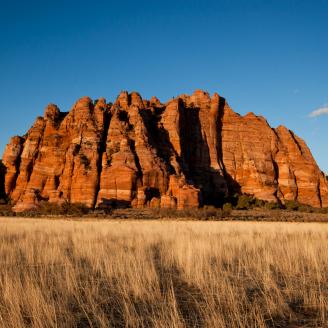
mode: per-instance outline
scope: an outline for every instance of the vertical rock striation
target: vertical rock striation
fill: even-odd
[[[205,204],[218,204],[226,193],[246,193],[268,201],[294,200],[317,207],[328,207],[328,185],[326,176],[321,172],[304,141],[284,127],[271,128],[265,119],[252,113],[242,116],[234,112],[222,97],[215,93],[212,97],[206,92],[197,89],[191,96],[182,95],[163,104],[155,97],[144,101],[138,93],[122,92],[113,104],[109,104],[102,98],[94,102],[86,96],[78,100],[69,113],[62,113],[53,103],[47,106],[43,117],[39,117],[24,137],[12,137],[3,155],[2,188],[15,204],[16,212],[37,207],[40,201],[82,203],[90,207],[101,207],[115,204],[119,206],[178,208],[195,207]]]

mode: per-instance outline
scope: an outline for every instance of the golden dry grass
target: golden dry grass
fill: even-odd
[[[0,327],[214,327],[328,327],[328,225],[317,223],[198,222],[142,221],[78,221],[35,219],[4,219],[0,220]]]

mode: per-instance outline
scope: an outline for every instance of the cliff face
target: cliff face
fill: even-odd
[[[94,103],[87,96],[78,100],[69,113],[61,113],[56,105],[48,105],[43,117],[39,117],[24,137],[12,137],[3,154],[5,192],[15,204],[16,212],[36,207],[41,200],[58,203],[64,202],[83,203],[90,207],[100,207],[114,204],[140,207],[174,207],[179,208],[196,207],[202,204],[216,204],[224,194],[237,192],[251,194],[261,199],[272,201],[294,200],[317,207],[328,206],[328,186],[327,179],[318,167],[305,143],[285,127],[271,128],[264,118],[249,114],[243,117],[233,112],[224,99],[215,93],[212,97],[207,93],[197,89],[191,96],[182,95],[164,104],[154,97],[148,101],[142,99],[138,93],[121,92],[114,104],[107,104],[103,98]]]

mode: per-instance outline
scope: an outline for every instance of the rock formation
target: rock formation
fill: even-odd
[[[282,202],[292,200],[318,207],[328,207],[328,181],[317,165],[304,141],[284,127],[271,128],[265,119],[252,113],[242,116],[234,112],[223,98],[215,93],[212,97],[207,93],[197,89],[191,96],[182,95],[163,104],[154,96],[148,101],[142,99],[138,93],[121,92],[114,104],[107,104],[103,98],[93,102],[90,98],[84,97],[77,101],[70,112],[62,113],[53,103],[47,106],[43,117],[38,117],[26,135],[12,138],[3,155],[2,185],[6,194],[15,204],[15,211],[21,211],[37,207],[40,201],[82,203],[90,207],[117,206],[177,208],[195,207],[205,204],[218,204],[225,194],[246,193],[264,200]]]

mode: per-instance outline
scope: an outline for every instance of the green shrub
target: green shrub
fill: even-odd
[[[9,217],[17,215],[13,212],[13,211],[11,206],[8,204],[4,204],[6,205],[0,205],[0,216]]]
[[[310,213],[314,212],[315,210],[314,208],[308,205],[302,204],[300,204],[299,203],[298,208],[297,210],[301,212]]]
[[[37,208],[22,212],[18,215],[25,217],[29,217],[50,216],[55,216],[60,215],[67,216],[80,217],[84,215],[89,213],[90,210],[83,204],[78,203],[72,204],[68,202],[61,204],[57,204],[51,203],[47,201],[42,201]]]
[[[60,207],[61,212],[63,215],[76,216],[82,216],[89,213],[90,209],[85,205],[81,203],[74,203],[64,202]]]
[[[255,198],[254,205],[254,207],[262,208],[266,207],[267,202],[263,200]]]
[[[231,203],[225,203],[222,208],[222,213],[224,217],[230,216],[231,213],[233,208]]]
[[[253,198],[247,195],[240,195],[238,199],[238,200],[237,204],[236,209],[241,210],[248,209],[252,208],[252,204],[254,200]]]
[[[199,209],[198,208],[197,214],[198,214],[196,218],[200,219],[204,219],[206,220],[210,219],[217,220],[215,219],[220,219],[223,217],[223,213],[222,210],[213,206],[204,206],[203,208]]]
[[[165,208],[153,209],[154,216],[158,218],[182,218],[202,220],[217,220],[222,219],[223,215],[223,211],[219,208],[215,208],[214,206],[205,206],[202,208],[188,208],[180,210],[175,209]]]
[[[264,207],[265,208],[269,210],[271,210],[280,209],[280,205],[276,202],[265,202]]]
[[[233,207],[236,207],[238,202],[238,200],[240,196],[240,195],[236,193],[232,195],[226,195],[224,198],[223,204],[224,203],[231,203]]]
[[[297,201],[293,200],[290,200],[285,202],[285,207],[287,210],[296,211],[299,209],[299,203]]]
[[[46,215],[56,215],[60,214],[61,210],[61,206],[57,204],[51,203],[47,201],[43,201],[40,203],[40,207],[35,210],[33,210],[41,215],[43,214]]]

